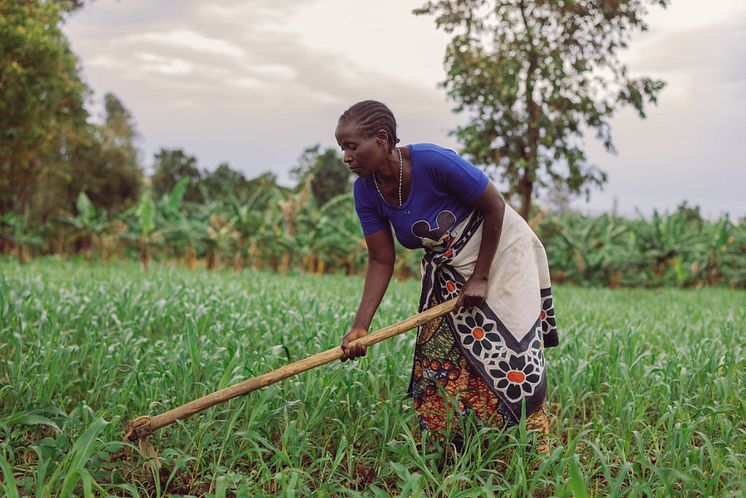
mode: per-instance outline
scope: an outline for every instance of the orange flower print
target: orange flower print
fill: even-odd
[[[497,328],[495,322],[487,319],[480,310],[476,309],[476,312],[471,315],[463,316],[461,320],[456,320],[457,329],[460,334],[461,343],[465,347],[471,350],[476,357],[480,357],[483,353],[495,349],[502,343],[502,339],[497,332]]]
[[[523,396],[529,396],[533,394],[541,379],[541,371],[533,362],[529,362],[524,355],[518,355],[510,354],[508,358],[497,362],[494,368],[490,370],[491,375],[495,378],[495,387],[500,391],[504,393],[509,401],[514,403],[519,401]]]
[[[463,280],[448,270],[439,272],[438,279],[441,291],[441,297],[444,301],[458,296],[463,285]]]

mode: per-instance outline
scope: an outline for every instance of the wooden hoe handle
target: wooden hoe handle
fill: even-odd
[[[316,367],[340,359],[343,355],[343,349],[339,346],[287,365],[275,370],[212,393],[156,416],[145,416],[137,417],[127,424],[126,438],[132,441],[143,439],[148,435],[161,428],[172,424],[178,420],[182,420],[218,404],[267,386]],[[458,298],[457,297],[428,309],[411,317],[379,330],[350,343],[370,346],[410,330],[428,321],[446,314],[452,311]]]

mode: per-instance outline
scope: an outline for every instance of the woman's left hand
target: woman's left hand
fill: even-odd
[[[466,282],[462,288],[457,302],[454,308],[457,311],[470,308],[474,306],[482,304],[485,300],[487,292],[487,277],[472,275]]]

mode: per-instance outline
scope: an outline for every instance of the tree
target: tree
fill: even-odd
[[[111,213],[121,211],[133,204],[138,200],[143,178],[143,173],[139,162],[138,151],[134,143],[137,135],[133,117],[120,100],[114,94],[108,93],[104,96],[105,113],[102,125],[92,124],[87,135],[80,141],[68,168],[73,184],[72,188],[66,188],[68,192],[86,192],[95,206]]]
[[[57,4],[63,11],[68,12],[72,12],[83,7],[84,3],[84,0],[53,0],[53,3]]]
[[[75,230],[74,236],[76,240],[82,242],[87,259],[91,259],[92,252],[101,246],[101,241],[109,225],[104,212],[98,212],[84,191],[81,191],[76,202],[77,216],[65,216],[61,221],[73,227]]]
[[[197,161],[196,157],[186,154],[182,149],[168,149],[162,148],[155,156],[155,170],[151,180],[151,185],[155,196],[160,197],[171,191],[181,178],[189,177],[191,179],[185,195],[184,200],[189,202],[200,203],[204,201],[203,196],[199,189],[199,184],[202,178],[200,171],[197,165]]]
[[[212,172],[205,171],[201,185],[203,195],[207,201],[219,200],[225,202],[233,196],[240,202],[244,202],[248,201],[251,195],[249,187],[249,182],[241,172],[232,169],[228,163],[222,163]]]
[[[43,229],[30,221],[29,213],[27,208],[21,216],[10,212],[0,215],[0,239],[6,240],[15,246],[19,264],[24,264],[29,258],[29,252],[30,248],[37,248],[42,246],[44,242],[41,233]]]
[[[86,129],[88,115],[83,104],[89,90],[79,77],[76,59],[62,30],[63,12],[59,4],[38,0],[20,1],[0,1],[0,109],[0,213],[10,211],[18,213],[25,212],[32,198],[44,188],[45,182],[40,180],[44,175],[53,176],[57,164],[65,161],[81,133]],[[62,2],[65,9],[73,8],[71,2]]]
[[[48,159],[49,163],[37,176],[35,194],[31,202],[31,207],[37,219],[43,222],[52,217],[67,217],[77,209],[80,192],[84,192],[96,207],[110,215],[120,212],[136,202],[142,185],[143,174],[134,140],[137,135],[132,117],[121,102],[112,93],[104,97],[105,111],[100,123],[90,123],[78,132],[62,155],[55,160]],[[56,231],[50,234],[53,238],[59,235]]]
[[[655,102],[665,82],[645,77],[635,79],[628,76],[626,66],[619,61],[618,50],[626,48],[632,31],[648,29],[643,19],[649,5],[667,6],[669,0],[431,0],[413,13],[435,15],[436,26],[454,35],[446,51],[447,78],[443,84],[449,96],[457,102],[455,110],[469,112],[470,122],[454,131],[464,147],[464,153],[477,164],[494,168],[509,185],[511,193],[521,197],[520,214],[527,219],[537,186],[544,186],[549,181],[562,181],[574,194],[589,193],[591,187],[604,185],[606,174],[588,163],[581,144],[584,132],[592,129],[607,151],[614,152],[609,121],[617,109],[630,104],[643,119],[645,104]]]
[[[291,189],[278,184],[276,174],[269,172],[265,172],[252,179],[248,180],[248,188],[250,199],[253,199],[257,192],[268,193],[272,195],[261,195],[251,202],[256,208],[263,211],[268,209],[271,205],[275,205],[278,198],[283,198],[291,193]]]
[[[120,100],[113,93],[106,93],[104,97],[104,107],[105,111],[104,122],[105,147],[116,147],[126,150],[132,162],[136,162],[137,152],[133,142],[137,136],[133,116]]]
[[[104,95],[105,113],[104,125],[95,128],[101,144],[100,151],[102,166],[97,172],[97,176],[104,179],[98,191],[91,190],[92,199],[97,206],[104,207],[112,211],[120,211],[137,201],[142,186],[143,170],[140,164],[139,153],[134,143],[138,136],[132,115],[115,95],[108,93]]]
[[[80,0],[58,0],[52,1],[30,0],[26,2],[0,2],[0,97],[0,212],[28,213],[33,223],[45,223],[51,218],[69,215],[74,212],[79,194],[85,192],[94,204],[110,213],[122,210],[138,198],[142,175],[133,141],[136,135],[132,117],[121,102],[111,94],[105,95],[106,121],[101,124],[89,123],[84,103],[90,91],[80,78],[77,61],[61,28],[67,15],[84,4]],[[62,235],[55,231],[46,234],[53,239]]]
[[[313,175],[311,182],[311,190],[317,206],[321,207],[334,197],[350,191],[351,187],[351,172],[345,165],[334,148],[327,148],[320,153],[320,144],[305,148],[299,160],[299,164],[290,172],[298,181],[299,189],[303,186],[309,176]]]

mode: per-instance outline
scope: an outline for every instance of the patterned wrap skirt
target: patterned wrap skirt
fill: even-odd
[[[421,429],[436,431],[452,429],[455,421],[474,413],[479,423],[499,427],[516,424],[525,410],[528,429],[548,432],[545,402],[547,385],[544,349],[558,344],[547,258],[542,244],[527,224],[513,209],[506,205],[501,236],[489,274],[487,295],[484,304],[425,323],[418,329],[410,387]],[[421,311],[457,296],[474,269],[481,241],[482,217],[476,210],[464,221],[450,230],[436,243],[427,248],[422,261],[422,291],[419,307]]]

